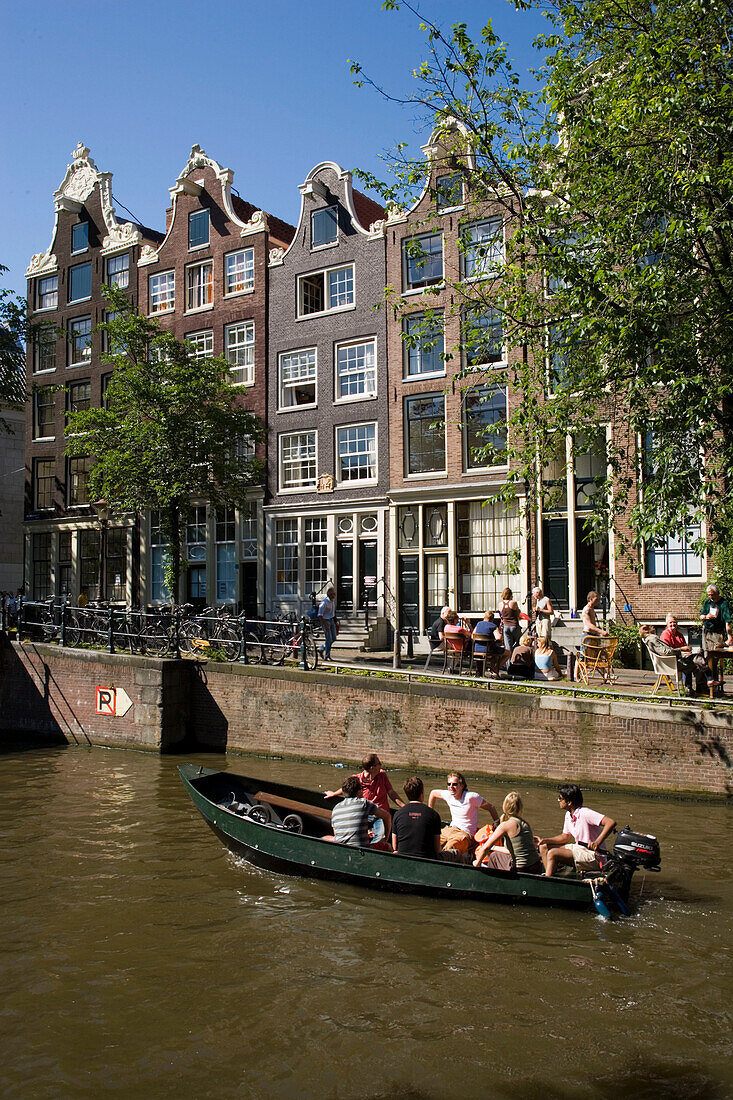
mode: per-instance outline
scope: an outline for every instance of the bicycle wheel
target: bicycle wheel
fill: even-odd
[[[265,663],[263,653],[263,644],[261,639],[253,631],[248,631],[245,636],[245,645],[247,660],[248,664],[254,664]]]
[[[178,641],[180,653],[193,653],[197,651],[196,640],[201,637],[201,632],[197,623],[192,620],[186,620],[180,624]]]
[[[169,652],[170,642],[168,628],[161,620],[145,627],[141,635],[142,651],[145,655],[157,657],[163,657]]]
[[[220,650],[227,661],[232,662],[237,660],[240,654],[241,645],[239,636],[235,628],[224,623],[218,626],[214,636],[211,640],[212,648]]]
[[[274,630],[270,630],[265,635],[261,649],[261,660],[263,664],[275,664],[280,665],[284,662],[287,651],[287,646],[284,641],[281,632]]]
[[[67,622],[65,630],[65,641],[67,647],[75,647],[79,645],[81,638],[81,630],[79,622],[75,616],[71,615]]]

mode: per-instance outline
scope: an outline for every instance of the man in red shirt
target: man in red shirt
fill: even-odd
[[[382,809],[390,813],[389,798],[400,807],[406,804],[394,789],[386,773],[382,768],[380,760],[376,753],[371,753],[364,756],[362,763],[362,771],[357,776],[362,785],[362,794],[364,798],[374,803]],[[334,791],[328,791],[324,792],[324,798],[342,795],[342,789]]]
[[[675,650],[679,669],[682,673],[684,684],[690,694],[694,694],[693,684],[696,680],[701,688],[703,676],[707,679],[707,687],[714,679],[708,667],[704,657],[692,655],[691,649],[678,627],[677,618],[671,612],[666,615],[666,626],[661,635],[660,641]]]

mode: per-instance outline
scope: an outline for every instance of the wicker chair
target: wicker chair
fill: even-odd
[[[618,639],[613,637],[605,637],[587,634],[583,637],[581,649],[576,654],[576,679],[588,685],[594,677],[599,677],[604,683],[609,684],[615,682],[616,678],[613,669],[613,657],[618,644]]]

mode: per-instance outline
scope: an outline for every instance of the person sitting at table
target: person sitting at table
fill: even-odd
[[[489,672],[498,673],[498,668],[510,654],[501,640],[501,629],[494,619],[493,613],[487,611],[482,620],[476,623],[471,637],[474,643],[473,653],[477,669],[477,675],[483,676],[487,663]]]
[[[454,643],[453,648],[458,649],[462,648],[467,649],[471,637],[471,633],[459,620],[457,613],[451,609],[449,609],[443,631],[443,635],[445,639]]]
[[[437,800],[441,799],[447,803],[451,811],[451,823],[441,831],[441,844],[443,850],[464,853],[471,851],[474,846],[474,836],[478,829],[478,809],[485,808],[494,820],[498,817],[495,807],[476,792],[468,791],[465,778],[461,773],[453,772],[447,775],[447,789],[435,789],[430,792],[428,806],[432,809]]]
[[[690,694],[694,694],[693,683],[694,678],[698,691],[703,685],[709,688],[714,682],[713,674],[709,667],[705,658],[702,654],[693,655],[691,649],[683,635],[679,630],[676,616],[670,612],[666,614],[666,626],[660,637],[660,643],[671,648],[677,659],[678,668],[682,674],[684,686]],[[659,653],[659,648],[654,651]]]
[[[476,849],[473,865],[479,868],[488,853],[492,851],[497,843],[503,840],[513,859],[513,868],[524,873],[543,875],[544,867],[540,858],[532,829],[522,816],[523,802],[518,792],[512,790],[504,799],[500,821],[487,840]]]
[[[555,681],[562,678],[562,672],[559,665],[556,654],[552,646],[545,637],[540,637],[534,656],[535,667],[534,676],[535,680]]]

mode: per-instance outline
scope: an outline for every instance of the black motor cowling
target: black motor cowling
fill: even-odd
[[[633,832],[629,827],[619,830],[613,849],[613,856],[620,860],[638,867],[650,870],[659,870],[661,857],[659,843],[655,836]]]

